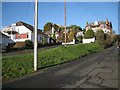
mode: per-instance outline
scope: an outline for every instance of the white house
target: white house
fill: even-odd
[[[30,40],[34,42],[34,27],[31,25],[21,21],[20,21],[18,22],[17,22],[3,29],[2,32],[8,36],[15,42],[24,42],[26,40]],[[38,43],[40,43],[44,40],[42,39],[46,39],[48,44],[49,42],[49,36],[45,35],[39,28],[38,30]]]

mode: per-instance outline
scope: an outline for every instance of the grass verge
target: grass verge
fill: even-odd
[[[56,65],[67,62],[78,59],[91,53],[94,53],[100,51],[102,49],[99,44],[95,43],[92,43],[88,44],[83,44],[71,45],[64,47],[66,46],[62,46],[55,48],[44,51],[38,52],[38,67],[39,69],[44,68],[51,66]],[[29,74],[33,72],[34,72],[33,67],[33,60],[34,58],[33,53],[29,53],[31,54],[24,54],[12,56],[4,57],[2,59],[2,76],[3,80],[8,80],[23,76],[27,74]]]

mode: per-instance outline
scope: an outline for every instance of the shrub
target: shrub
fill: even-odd
[[[79,42],[82,42],[83,36],[78,36],[77,39]]]
[[[27,40],[25,41],[26,47],[27,48],[32,48],[33,46],[33,42],[31,40]]]
[[[85,39],[93,38],[95,36],[93,31],[94,30],[91,29],[87,30],[84,36]]]
[[[96,42],[97,42],[104,48],[110,47],[112,44],[112,40],[110,35],[106,33],[103,32],[103,30],[98,30],[96,33]]]
[[[68,41],[71,42],[72,42],[74,37],[74,33],[71,31],[70,30]]]
[[[47,39],[44,37],[42,41],[42,44],[47,44]]]

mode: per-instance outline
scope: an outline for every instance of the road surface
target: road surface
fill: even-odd
[[[8,56],[21,54],[32,53],[34,52],[34,49],[24,49],[26,50],[21,50],[8,52],[2,53],[2,55],[3,57]],[[49,50],[47,49],[55,48],[60,46],[62,45],[52,45],[54,46],[49,46],[38,48],[38,51]]]
[[[30,75],[24,76],[26,77],[19,78],[15,80],[4,82],[3,83],[3,88],[118,88],[118,52],[115,46],[111,47],[98,53],[94,53],[85,57],[81,58],[82,59],[77,60],[67,63],[60,65],[55,66],[40,70],[40,71]]]

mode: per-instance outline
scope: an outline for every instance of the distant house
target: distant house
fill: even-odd
[[[64,37],[65,39],[65,30],[64,32],[65,28],[65,27],[58,24],[55,24],[51,25],[51,30],[50,30],[43,32],[52,38],[53,37],[54,37],[56,41],[56,42],[60,42],[60,43],[64,44],[64,39],[65,41]],[[73,40],[66,40],[67,44],[75,44],[76,42],[76,37],[81,36],[83,36],[83,33],[82,28],[76,25],[70,25],[72,26],[67,26],[66,29],[66,34],[67,32],[66,38],[69,39],[70,38],[69,35],[70,32],[73,32],[74,36]],[[57,25],[58,27],[59,28],[55,28],[54,25]]]
[[[55,30],[53,26],[52,25],[52,29],[48,31],[43,32],[50,37],[51,37],[50,40],[50,42],[54,42],[55,41],[52,37],[54,36],[52,35],[55,35],[55,39],[56,39],[60,36],[62,35],[62,31],[58,30]],[[60,24],[59,27],[61,27]]]
[[[7,47],[9,43],[14,43],[14,41],[10,39],[10,37],[0,32],[0,45],[2,51],[2,49],[6,49],[6,47]]]
[[[20,21],[18,22],[17,22],[3,29],[2,32],[8,36],[15,42],[24,42],[26,40],[30,40],[34,42],[34,27],[31,25],[21,21]],[[49,43],[49,36],[48,36],[41,31],[43,30],[38,29],[38,43],[40,43],[44,40],[42,39],[46,39],[47,43]]]
[[[105,21],[97,21],[90,23],[86,22],[85,30],[88,31],[86,30],[91,29],[95,32],[98,30],[103,30],[105,34],[106,33],[107,33],[111,34],[112,32],[112,23],[108,21],[108,19]]]

